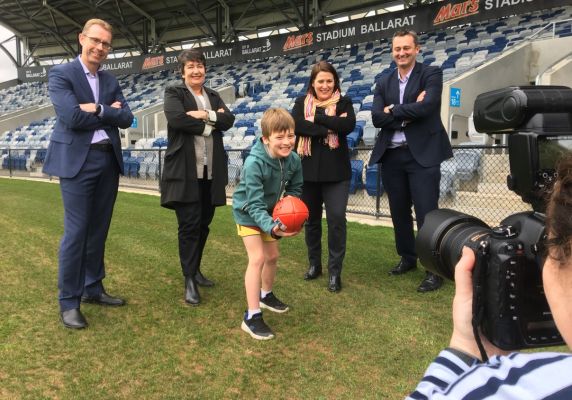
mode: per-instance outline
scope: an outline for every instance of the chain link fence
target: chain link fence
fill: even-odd
[[[509,162],[506,148],[501,146],[458,146],[453,148],[454,157],[441,164],[440,207],[454,209],[477,217],[491,225],[496,225],[504,218],[516,212],[532,210],[530,206],[522,202],[519,196],[510,191],[506,184],[506,177],[509,172]],[[390,216],[387,198],[380,180],[378,166],[367,167],[372,147],[359,147],[352,150],[352,177],[348,207],[348,213],[385,217]],[[125,173],[120,180],[120,186],[145,190],[160,191],[160,179],[165,148],[123,150]],[[7,176],[53,179],[41,172],[46,150],[42,148],[12,149],[0,149],[1,157],[0,175]],[[249,150],[228,150],[229,181],[226,194],[230,198],[239,180],[244,160],[249,154]]]

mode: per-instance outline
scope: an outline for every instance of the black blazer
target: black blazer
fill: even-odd
[[[296,99],[292,114],[295,121],[296,149],[300,136],[307,136],[312,138],[311,149],[311,156],[301,157],[304,181],[315,182],[335,182],[351,179],[351,170],[347,140],[346,136],[355,129],[356,119],[351,99],[343,95],[337,103],[336,116],[327,116],[324,109],[317,108],[314,123],[304,119],[304,101],[306,96],[301,96]],[[320,140],[327,137],[328,129],[337,132],[339,139],[339,148],[331,149]],[[347,113],[347,117],[339,117],[342,113]]]
[[[196,101],[183,82],[165,88],[164,103],[164,110],[168,125],[168,145],[166,150],[161,183],[161,206],[173,209],[178,203],[189,203],[199,201],[198,194],[194,137],[203,133],[205,124],[202,120],[196,119],[186,115],[186,111],[198,110]],[[209,88],[205,87],[213,111],[223,108],[225,112],[217,112],[217,120],[211,134],[213,138],[213,149],[212,184],[211,189],[213,205],[226,205],[226,195],[225,188],[228,181],[227,159],[222,140],[222,132],[232,127],[235,118],[222,100],[217,92]]]
[[[410,151],[417,162],[424,167],[434,166],[453,156],[449,139],[440,117],[441,101],[443,78],[441,69],[437,67],[416,63],[412,71],[405,89],[403,104],[399,104],[399,85],[397,69],[379,78],[375,88],[372,110],[372,121],[375,127],[381,128],[372,152],[369,163],[371,165],[379,163],[396,130],[401,129],[402,123],[406,121],[405,127],[403,128]],[[391,114],[384,113],[384,107],[391,104],[395,104]],[[416,102],[418,95],[423,91],[427,91],[424,100],[420,102]]]

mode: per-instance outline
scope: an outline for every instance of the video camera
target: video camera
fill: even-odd
[[[420,261],[427,269],[449,279],[454,280],[454,269],[464,245],[472,248],[476,254],[476,263],[473,272],[473,326],[476,331],[478,327],[491,343],[504,350],[561,345],[563,341],[556,327],[544,293],[542,282],[542,268],[544,263],[545,219],[545,198],[554,181],[556,164],[562,155],[572,150],[572,89],[561,86],[535,86],[531,87],[510,87],[481,94],[474,102],[474,126],[478,132],[511,134],[508,138],[510,173],[507,178],[508,188],[521,196],[524,201],[532,205],[533,211],[514,214],[504,219],[499,226],[492,228],[478,218],[449,209],[438,209],[427,214],[417,237],[416,246]]]

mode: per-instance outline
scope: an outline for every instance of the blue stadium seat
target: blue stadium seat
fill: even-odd
[[[366,167],[366,180],[365,187],[366,191],[369,196],[378,196],[376,195],[382,196],[384,192],[383,184],[382,184],[380,176],[378,172],[378,164],[371,166]],[[378,189],[378,181],[379,183],[379,192]]]
[[[350,186],[349,193],[354,195],[358,189],[363,189],[363,178],[362,176],[364,163],[363,160],[351,160],[351,168],[352,174],[350,182]]]
[[[455,197],[456,195],[456,186],[457,164],[454,159],[450,159],[442,162],[440,167],[441,175],[439,191],[439,195],[442,200],[448,196]]]

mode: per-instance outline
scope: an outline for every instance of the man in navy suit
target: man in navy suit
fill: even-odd
[[[376,84],[372,112],[372,121],[375,127],[381,128],[369,161],[370,165],[381,163],[381,175],[383,184],[387,193],[394,230],[397,252],[401,258],[397,266],[390,271],[390,275],[399,275],[416,268],[417,258],[411,206],[414,207],[418,230],[423,224],[425,215],[438,207],[440,175],[440,162],[453,156],[448,136],[440,118],[442,83],[442,71],[437,67],[431,67],[415,61],[420,49],[417,36],[414,31],[399,31],[394,34],[392,44],[392,54],[398,69],[381,77]],[[442,278],[427,271],[426,276],[417,290],[421,292],[436,290],[442,285]]]
[[[124,300],[107,294],[101,282],[105,276],[104,259],[104,250],[118,188],[119,174],[124,172],[118,128],[127,128],[132,124],[133,117],[115,77],[99,68],[111,49],[112,26],[101,19],[90,19],[85,25],[78,38],[82,48],[81,55],[71,63],[59,65],[51,69],[49,75],[49,92],[57,118],[48,149],[43,170],[47,174],[59,177],[64,209],[64,231],[59,250],[59,276],[58,280],[60,312],[62,322],[65,327],[75,329],[85,328],[88,324],[80,310],[80,301],[111,306],[120,306],[125,304]]]

